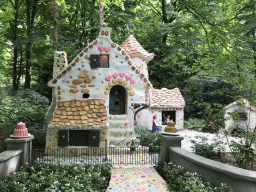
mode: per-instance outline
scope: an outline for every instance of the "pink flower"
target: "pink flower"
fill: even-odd
[[[131,190],[131,187],[126,187],[123,189],[127,190]]]
[[[143,188],[138,188],[137,191],[145,191],[145,189]]]

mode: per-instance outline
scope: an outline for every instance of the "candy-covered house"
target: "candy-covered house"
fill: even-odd
[[[224,106],[225,113],[224,117],[225,121],[225,129],[226,129],[228,133],[232,133],[232,131],[239,129],[239,128],[246,132],[248,127],[248,130],[252,131],[255,129],[256,125],[256,108],[246,99],[240,99],[236,101],[232,103],[231,103],[225,107]]]
[[[46,116],[47,122],[47,128],[46,149],[75,149],[83,148],[82,153],[89,154],[87,148],[96,147],[94,153],[100,152],[97,148],[105,148],[105,138],[108,146],[120,145],[128,145],[132,142],[127,138],[136,138],[134,130],[134,106],[148,106],[154,104],[150,109],[140,111],[140,116],[146,117],[144,119],[138,118],[138,121],[147,121],[151,124],[152,117],[148,111],[154,111],[157,103],[155,92],[149,78],[147,67],[147,62],[153,59],[154,54],[146,52],[131,34],[120,46],[110,40],[111,29],[107,27],[101,27],[98,38],[92,42],[86,47],[67,65],[67,57],[65,52],[55,52],[53,72],[53,78],[48,82],[48,86],[53,88],[52,102],[50,107]],[[173,98],[167,95],[177,94],[181,95],[177,88],[169,91],[164,89],[162,97],[166,96],[166,100],[160,102],[167,103]],[[183,103],[180,104],[181,110],[176,110],[176,123],[179,119],[179,126],[182,127],[183,110],[182,109]],[[162,108],[157,108],[157,111],[162,111]],[[78,150],[72,150],[76,153]],[[142,115],[144,111],[145,115]],[[101,149],[101,152],[105,150]]]

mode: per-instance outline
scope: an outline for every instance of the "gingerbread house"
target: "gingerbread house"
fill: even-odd
[[[134,106],[152,107],[151,110],[158,106],[158,110],[163,110],[159,106],[166,103],[170,104],[174,107],[173,102],[180,105],[171,109],[177,111],[176,116],[183,119],[183,109],[181,113],[178,108],[185,105],[178,88],[170,91],[164,89],[158,90],[154,89],[149,79],[147,67],[147,62],[153,59],[155,53],[149,53],[143,49],[134,36],[130,35],[120,46],[110,40],[111,29],[107,27],[101,26],[98,37],[86,47],[68,64],[66,53],[62,52],[56,51],[54,56],[53,77],[47,84],[53,89],[51,105],[46,116],[47,122],[47,128],[46,149],[56,149],[93,148],[104,148],[107,142],[107,147],[112,146],[126,146],[131,144],[129,138],[134,138],[137,142],[134,130]],[[157,100],[158,97],[166,97],[167,100]],[[155,95],[159,90],[163,96]],[[150,124],[152,118],[147,114]],[[142,122],[148,119],[137,119]],[[169,98],[166,94],[173,95]]]

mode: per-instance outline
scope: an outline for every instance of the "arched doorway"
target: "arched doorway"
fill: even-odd
[[[125,88],[119,85],[116,85],[112,87],[110,91],[109,106],[109,114],[114,115],[120,115],[125,114],[126,110],[125,111],[126,101],[126,92]]]

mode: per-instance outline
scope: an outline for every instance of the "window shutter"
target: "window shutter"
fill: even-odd
[[[68,130],[59,130],[58,135],[58,145],[61,146],[68,146],[69,140]]]
[[[100,139],[99,141],[100,131],[98,130],[90,130],[89,135],[89,139],[88,146],[93,147],[99,147],[99,143]]]
[[[100,66],[101,60],[100,55],[96,55],[92,54],[90,56],[90,62],[91,68],[99,68]]]

